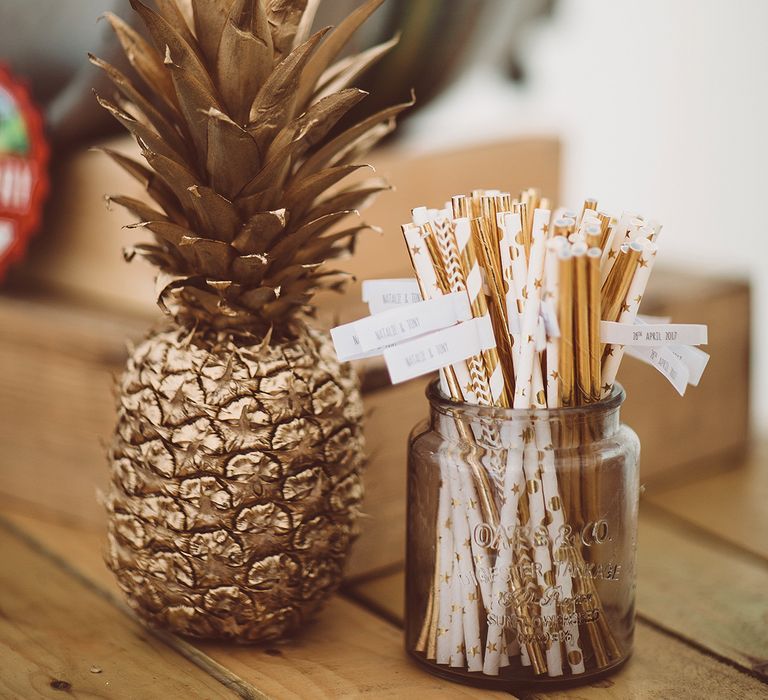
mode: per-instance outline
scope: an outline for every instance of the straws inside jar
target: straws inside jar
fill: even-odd
[[[598,472],[585,460],[581,471],[559,479],[554,466],[553,443],[576,445],[590,436],[578,434],[578,428],[552,427],[549,421],[526,421],[512,428],[482,421],[470,425],[445,418],[441,430],[474,447],[460,453],[449,440],[440,452],[440,481],[434,585],[426,607],[417,651],[436,663],[494,676],[513,663],[528,668],[533,676],[567,677],[614,665],[623,654],[607,622],[579,542],[563,535],[594,519]],[[441,388],[452,400],[491,407],[542,410],[591,404],[610,394],[621,357],[621,348],[600,342],[600,321],[633,322],[648,280],[659,226],[630,213],[617,220],[598,210],[598,201],[588,198],[578,213],[560,210],[554,218],[537,191],[529,189],[514,198],[508,193],[492,190],[453,196],[444,210],[414,209],[412,222],[402,228],[424,300],[457,291],[467,291],[474,319],[488,319],[497,346],[441,369]],[[478,547],[473,532],[487,525],[504,536]],[[489,577],[483,573],[494,570],[508,573]]]

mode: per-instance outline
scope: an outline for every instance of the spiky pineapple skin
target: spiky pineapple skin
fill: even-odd
[[[363,466],[362,406],[356,378],[349,366],[339,365],[328,336],[303,325],[293,338],[260,343],[219,331],[166,327],[148,337],[131,353],[119,387],[117,427],[110,450],[111,484],[106,500],[109,521],[106,559],[133,609],[146,621],[184,635],[248,642],[265,641],[292,635],[308,620],[339,585],[349,546],[357,533],[356,522],[362,495],[361,471]]]

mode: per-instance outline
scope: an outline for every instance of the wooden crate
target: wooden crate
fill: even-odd
[[[127,266],[120,255],[123,247],[147,239],[146,231],[120,230],[134,219],[118,205],[107,210],[104,195],[120,193],[142,198],[144,194],[139,186],[104,154],[89,151],[75,154],[58,167],[43,230],[35,239],[30,260],[13,274],[16,283],[32,284],[54,295],[61,295],[114,310],[151,315],[155,314],[153,269],[141,259]],[[558,194],[560,149],[557,140],[540,138],[506,142],[419,157],[405,155],[393,149],[374,152],[369,158],[377,174],[393,185],[393,191],[384,193],[363,212],[362,219],[380,228],[383,233],[365,232],[360,236],[355,256],[337,265],[358,278],[400,276],[411,272],[399,225],[410,220],[410,209],[419,205],[440,206],[451,194],[479,187],[508,187],[512,192],[534,185],[556,200]],[[357,281],[346,296],[324,295],[319,302],[331,313],[363,313]],[[135,143],[126,137],[105,143],[106,147],[135,156]],[[372,172],[365,170],[363,177],[370,177]]]
[[[103,190],[119,191],[129,186],[112,165],[89,167],[96,155],[78,155],[60,175],[48,226],[32,266],[16,272],[16,286],[0,298],[0,494],[45,507],[67,519],[73,513],[96,525],[104,519],[95,492],[106,484],[107,473],[104,447],[113,427],[112,379],[124,363],[126,339],[138,339],[158,313],[152,304],[149,270],[125,265],[119,257],[121,213],[105,213],[99,202]],[[710,327],[712,360],[701,384],[683,400],[651,369],[627,357],[620,376],[630,395],[624,410],[624,420],[638,431],[643,444],[642,472],[644,480],[665,478],[707,460],[716,464],[743,450],[747,442],[748,414],[749,289],[745,284],[658,270],[643,306],[644,312],[672,316],[677,322],[706,322]],[[377,156],[378,169],[400,185],[398,192],[380,200],[366,217],[385,226],[385,234],[364,239],[350,268],[361,278],[409,275],[410,270],[397,229],[414,203],[434,203],[447,193],[505,182],[512,188],[522,187],[526,173],[546,191],[556,193],[558,149],[556,142],[543,140],[501,145],[410,160],[388,153]],[[423,380],[389,388],[385,374],[374,364],[365,368],[368,443],[371,459],[368,470],[363,533],[349,565],[350,576],[401,562],[405,503],[405,457],[408,430],[427,412]],[[327,297],[322,300],[324,319],[350,320],[366,313],[356,286],[344,297]]]
[[[113,377],[124,364],[126,338],[139,338],[148,323],[143,315],[121,314],[40,296],[0,296],[0,445],[0,493],[33,501],[65,516],[73,512],[94,523],[103,521],[95,491],[106,484],[107,472],[104,447],[115,421],[112,396]],[[672,316],[679,321],[702,321],[709,324],[711,360],[700,386],[681,399],[656,371],[627,357],[620,375],[630,397],[623,410],[623,419],[639,433],[643,447],[641,474],[644,482],[675,477],[690,469],[701,469],[708,464],[727,466],[744,450],[748,439],[748,404],[749,290],[745,284],[659,271],[647,298],[648,312]],[[363,532],[349,567],[350,576],[401,561],[405,506],[405,461],[408,430],[428,413],[423,379],[395,387],[387,386],[385,374],[375,368],[366,376],[367,439],[371,459],[366,478],[368,493],[364,506]]]

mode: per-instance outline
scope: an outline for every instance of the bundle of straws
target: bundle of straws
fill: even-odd
[[[597,200],[586,199],[580,212],[555,210],[532,188],[515,199],[508,193],[488,189],[452,197],[443,209],[416,208],[403,231],[423,299],[465,290],[474,318],[490,317],[496,346],[440,370],[441,388],[451,399],[481,406],[541,409],[587,405],[611,395],[624,348],[600,343],[600,321],[634,323],[655,259],[660,225],[626,212],[617,220],[599,210]],[[551,428],[547,421],[533,421],[514,431],[491,421],[470,427],[458,420],[440,428],[460,442],[491,446],[484,452],[442,455],[434,578],[416,650],[439,663],[495,676],[516,657],[536,674],[558,676],[611,666],[622,654],[608,626],[592,579],[585,575],[581,550],[562,534],[569,518],[584,522],[596,514],[597,486],[590,470],[571,478],[556,475]],[[485,525],[509,538],[492,558],[489,548],[470,535]],[[481,575],[494,570],[505,575]],[[550,621],[542,631],[540,620]]]

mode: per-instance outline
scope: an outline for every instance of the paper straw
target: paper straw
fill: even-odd
[[[520,335],[522,328],[522,316],[528,293],[526,284],[528,267],[522,231],[522,220],[519,212],[513,212],[505,215],[505,224],[508,230],[507,237],[510,243],[511,266],[512,274],[511,284],[514,293],[518,319],[517,330],[515,336],[515,343],[519,348],[520,342]]]
[[[561,237],[554,237],[547,242],[547,249],[544,274],[545,278],[543,301],[548,307],[552,315],[556,318],[559,298],[559,266],[558,251],[565,243],[565,239]],[[547,334],[547,343],[545,352],[547,372],[547,405],[552,408],[560,406],[560,382],[558,369],[559,365],[559,328],[558,336]]]
[[[656,258],[658,248],[650,239],[642,242],[642,252],[634,275],[627,291],[618,321],[624,323],[634,323]],[[608,397],[611,393],[624,352],[623,346],[608,345],[605,351],[602,366],[602,398]]]
[[[514,408],[527,408],[531,407],[534,369],[538,362],[534,339],[535,330],[539,315],[544,273],[544,261],[546,245],[545,227],[549,223],[550,211],[536,210],[533,217],[532,238],[524,291],[522,298],[523,304],[514,401]],[[523,454],[523,464],[530,509],[530,517],[534,527],[544,519],[546,510],[543,500],[536,455],[535,445],[528,445]],[[551,568],[548,543],[534,543],[534,554],[537,562],[536,575],[539,586],[543,584],[543,572]],[[547,667],[556,672],[561,664],[559,649],[552,645],[547,651]],[[552,614],[548,603],[542,611],[543,615]],[[539,365],[538,380],[539,390],[543,393]],[[515,468],[508,462],[508,469]]]
[[[535,214],[536,223],[532,232],[532,240],[526,280],[527,297],[522,317],[519,356],[513,406],[522,409],[529,408],[531,404],[531,383],[535,353],[535,336],[540,310],[540,301],[543,282],[543,273],[545,249],[545,236],[543,230],[543,225],[548,222],[550,212],[541,210],[537,210]]]
[[[522,201],[518,208],[522,226],[522,238],[526,260],[529,258],[532,241],[532,213],[529,208],[527,201]]]
[[[441,482],[439,492],[437,524],[439,534],[436,567],[438,574],[438,604],[436,640],[436,660],[438,664],[450,664],[452,652],[449,634],[452,625],[451,612],[451,604],[460,602],[459,596],[453,596],[454,588],[459,589],[454,584],[453,552],[454,546],[450,502],[450,489],[448,485],[448,465],[446,459],[440,459],[440,466]]]
[[[453,574],[449,584],[450,597],[451,603],[449,621],[449,631],[448,635],[450,656],[449,661],[450,666],[456,668],[465,667],[465,643],[463,609],[463,593],[461,577],[456,569],[454,552],[452,550],[450,554],[453,570]],[[453,498],[453,481],[451,474],[452,466],[448,465],[446,473],[447,477],[445,487],[450,498]],[[455,524],[452,517],[451,527],[455,528]]]
[[[576,402],[580,404],[588,403],[591,395],[591,370],[589,340],[589,295],[587,265],[587,248],[586,243],[580,242],[572,247],[571,251],[573,255],[575,268],[574,302],[574,323],[576,358]]]
[[[495,223],[492,230],[486,218],[479,218],[472,221],[482,251],[487,284],[492,302],[489,309],[495,336],[497,340],[497,348],[505,389],[502,401],[496,401],[497,405],[507,405],[507,387],[514,386],[513,353],[512,345],[508,329],[506,307],[498,241]]]
[[[571,576],[567,569],[560,563],[559,552],[555,545],[564,530],[565,523],[564,508],[559,492],[550,424],[548,420],[539,420],[534,422],[536,436],[537,448],[541,456],[542,484],[543,492],[548,515],[548,536],[553,545],[553,569],[555,578],[554,583],[557,587],[563,600],[569,600],[573,594],[573,586]],[[564,621],[566,659],[572,673],[579,674],[584,672],[583,656],[580,644],[578,622],[570,616]]]
[[[561,217],[554,220],[553,236],[561,236],[567,238],[572,232],[574,228],[574,219],[565,217]]]
[[[581,212],[577,220],[577,224],[581,224],[584,220],[586,212],[591,211],[596,211],[597,207],[597,199],[588,198],[584,200]]]
[[[658,243],[659,236],[661,231],[663,227],[662,224],[657,221],[651,221],[647,223],[653,231],[652,237],[651,235],[650,238],[653,242]]]
[[[541,200],[540,191],[536,188],[528,188],[527,192],[528,196],[529,205],[532,211],[534,211],[537,209],[545,209],[540,205]]]
[[[625,299],[630,285],[634,276],[643,247],[642,242],[634,241],[621,250],[620,256],[611,274],[601,288],[601,319],[609,321],[617,321],[620,315],[626,309]]]
[[[626,235],[629,230],[631,221],[636,218],[634,214],[623,212],[616,225],[612,227],[607,240],[603,246],[603,255],[601,263],[601,285],[604,284],[619,255],[622,244],[626,242]]]
[[[500,270],[501,266],[499,255],[498,240],[496,233],[496,217],[502,202],[501,194],[491,195],[487,193],[481,200],[483,215],[472,220],[473,232],[479,243],[482,239],[484,235],[489,248],[483,254],[484,266],[486,273]]]
[[[590,365],[590,402],[599,400],[601,393],[601,346],[599,334],[599,327],[601,316],[600,263],[601,257],[601,250],[597,247],[588,249],[587,256],[588,301],[590,309],[588,328],[588,341]]]
[[[430,589],[424,619],[420,633],[414,646],[414,650],[426,654],[428,636],[431,628],[433,619],[435,602],[435,591],[437,587],[437,582],[439,574],[439,562],[436,558],[434,572],[434,580],[433,585]]]
[[[610,233],[611,219],[610,215],[609,215],[604,212],[598,212],[597,216],[600,222],[601,228],[601,239],[598,247],[604,250]]]
[[[534,356],[533,368],[531,378],[531,406],[534,408],[539,408],[543,409],[547,407],[544,379],[542,374],[541,359],[538,352]],[[540,231],[540,234],[544,242],[544,255],[546,259],[547,234],[549,229],[550,213],[541,209],[537,209],[534,215],[534,228]],[[543,296],[543,286],[544,270],[542,264],[542,273],[539,279],[539,297]],[[543,321],[540,315],[537,319],[537,333],[540,328],[543,332]],[[541,308],[539,301],[539,311]]]
[[[470,214],[468,201],[465,195],[455,195],[451,197],[451,206],[454,219],[461,218],[468,218]]]
[[[481,318],[489,314],[482,286],[482,276],[475,248],[471,238],[470,222],[466,219],[456,219],[454,223],[455,227],[455,237],[462,266],[463,275],[472,311],[473,317]],[[500,365],[498,353],[494,347],[483,352],[483,363],[470,364],[470,371],[473,376],[477,374],[478,384],[483,383],[488,390],[483,397],[478,392],[478,398],[484,400],[486,405],[508,406],[506,390]]]
[[[526,493],[530,510],[530,522],[533,526],[534,534],[540,523],[547,522],[547,509],[545,505],[542,484],[543,466],[540,462],[533,428],[528,428],[523,457],[523,463],[526,482]],[[544,591],[551,585],[554,575],[548,538],[540,538],[533,535],[531,543],[534,555],[536,580],[539,590]],[[552,644],[545,651],[548,673],[554,675],[562,675],[562,658],[559,645]],[[551,598],[540,606],[542,619],[554,619],[557,612],[555,599]]]
[[[599,250],[601,239],[601,227],[599,221],[590,221],[583,227],[584,239],[589,248],[596,248]],[[598,285],[599,283],[599,276],[598,278]],[[598,265],[598,271],[599,269],[599,263]]]
[[[505,304],[508,323],[512,333],[512,328],[516,326],[519,333],[519,325],[520,321],[516,301],[512,261],[512,249],[514,234],[514,223],[515,217],[519,228],[519,215],[511,212],[500,212],[497,217],[501,232],[499,247],[502,275],[504,282]]]
[[[488,675],[497,675],[502,648],[502,637],[505,626],[497,621],[506,614],[507,607],[502,596],[507,590],[507,582],[504,575],[494,578],[492,589],[492,604],[488,611],[494,614],[495,621],[489,622],[483,671]],[[501,524],[514,523],[517,518],[519,498],[525,487],[522,465],[523,458],[522,447],[518,442],[507,444],[508,457],[502,493],[503,497],[500,518]],[[498,551],[495,566],[497,572],[505,572],[513,568],[513,542],[502,543]]]
[[[559,364],[559,375],[561,386],[561,405],[567,407],[575,405],[574,400],[574,367],[575,363],[573,325],[573,259],[569,247],[565,246],[558,252],[559,268],[559,287],[558,320],[560,331]]]

